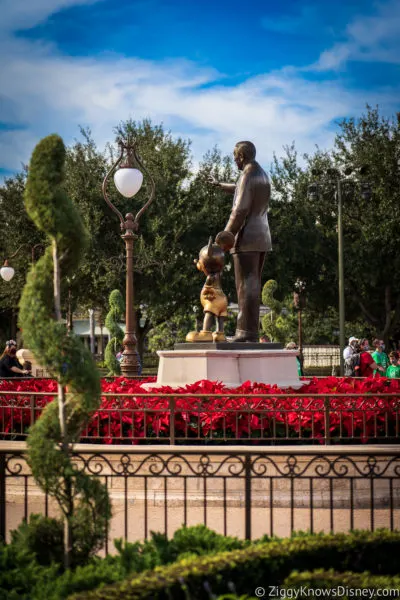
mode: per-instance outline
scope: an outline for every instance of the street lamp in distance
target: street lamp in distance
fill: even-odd
[[[306,282],[298,277],[294,283],[293,302],[294,306],[298,312],[298,340],[299,358],[302,371],[303,369],[304,358],[303,353],[303,345],[302,322],[302,311],[304,310],[306,302],[305,290],[306,288]]]
[[[9,282],[13,277],[15,273],[15,271],[9,264],[8,260],[6,258],[3,265],[0,270],[0,275],[3,279],[4,281]]]
[[[308,196],[311,201],[316,201],[319,195],[320,189],[327,185],[334,185],[338,210],[337,208],[338,222],[338,269],[339,291],[339,320],[340,366],[340,375],[344,376],[344,367],[343,350],[345,346],[345,300],[344,277],[344,255],[343,232],[343,192],[345,188],[351,184],[359,183],[360,187],[360,194],[366,202],[372,198],[372,192],[371,185],[365,178],[368,172],[368,167],[364,165],[357,170],[356,174],[352,177],[354,169],[349,166],[344,169],[342,174],[337,168],[331,168],[327,170],[327,178],[323,180],[314,180],[308,187]],[[312,168],[311,173],[314,179],[322,177],[322,171]]]
[[[124,350],[122,355],[121,372],[126,377],[132,377],[137,375],[139,371],[139,364],[137,354],[137,343],[134,319],[133,255],[134,241],[137,236],[139,224],[139,219],[154,199],[155,191],[155,185],[153,179],[142,162],[137,152],[137,140],[129,134],[125,140],[120,138],[118,142],[120,151],[119,156],[105,177],[102,188],[104,198],[109,207],[116,213],[120,221],[120,225],[126,250],[126,309],[125,314],[126,320],[125,335],[123,341]],[[140,189],[143,181],[143,174],[143,170],[148,177],[150,185],[150,195],[148,200],[136,214],[129,213],[124,217],[111,201],[107,193],[107,187],[109,179],[113,174],[115,185],[119,193],[126,198],[133,198]]]
[[[44,244],[39,243],[32,246],[28,244],[23,244],[9,257],[4,260],[4,264],[0,269],[0,275],[4,281],[9,282],[14,276],[15,272],[14,268],[10,266],[9,261],[17,256],[23,248],[29,248],[31,253],[31,261],[33,265],[35,261],[35,250],[39,247],[43,249],[44,248]]]

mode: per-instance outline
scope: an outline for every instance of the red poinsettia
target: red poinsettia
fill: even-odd
[[[143,388],[143,383],[154,382],[154,378],[132,380],[121,377],[112,380],[102,379],[102,398],[100,407],[93,415],[82,433],[82,440],[109,443],[137,443],[141,440],[149,440],[170,438],[173,418],[175,439],[251,439],[290,438],[302,440],[312,439],[324,441],[327,427],[331,436],[342,440],[354,438],[365,442],[371,439],[394,438],[397,433],[396,423],[400,404],[400,380],[379,378],[358,379],[329,377],[320,379],[314,378],[297,391],[248,381],[235,389],[228,389],[222,383],[204,380],[176,389],[165,387],[147,390]],[[0,435],[7,438],[26,433],[27,428],[39,417],[43,407],[54,399],[57,389],[56,381],[48,379],[31,379],[27,380],[0,380]]]

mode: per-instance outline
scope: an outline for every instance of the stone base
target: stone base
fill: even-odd
[[[221,381],[226,387],[233,388],[238,387],[246,381],[268,384],[286,388],[290,387],[296,389],[300,388],[306,382],[300,381],[297,371],[296,351],[280,350],[252,350],[248,349],[232,350],[184,349],[169,351],[157,351],[160,358],[159,363],[157,381],[153,383],[144,384],[144,388],[151,389],[164,386],[176,388],[195,383],[200,380]],[[186,344],[189,348],[193,344]]]
[[[260,350],[264,351],[269,350],[283,349],[283,344],[271,342],[266,343],[250,342],[241,343],[239,342],[228,342],[192,342],[176,343],[174,346],[174,350],[241,350],[245,351],[252,350]]]

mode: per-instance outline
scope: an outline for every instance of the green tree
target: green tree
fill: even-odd
[[[282,302],[275,298],[275,293],[279,287],[275,280],[268,280],[264,285],[262,291],[262,303],[269,308],[270,312],[262,317],[262,328],[272,342],[277,342],[284,343],[296,339],[297,333],[297,321],[296,316],[293,311],[293,306],[291,302],[286,299]]]
[[[48,404],[38,421],[32,426],[28,439],[28,460],[37,484],[47,493],[56,499],[65,518],[65,567],[86,559],[103,545],[111,512],[107,489],[97,478],[93,478],[78,469],[71,460],[71,446],[80,440],[81,430],[91,413],[100,405],[100,382],[98,372],[90,354],[76,335],[68,334],[61,320],[60,284],[61,276],[76,271],[87,237],[80,215],[65,191],[64,182],[65,148],[60,136],[52,135],[39,142],[32,155],[25,193],[26,209],[38,229],[46,234],[51,244],[29,273],[20,302],[20,321],[28,347],[58,381],[58,401]]]
[[[0,249],[0,256],[1,266],[6,258],[10,257],[19,249],[18,254],[10,261],[10,265],[16,270],[12,281],[6,282],[0,278],[0,341],[16,336],[17,314],[17,308],[21,293],[31,261],[31,249],[37,244],[44,244],[45,236],[36,229],[26,212],[23,199],[26,179],[26,170],[15,176],[6,179],[0,187],[0,220],[1,224]],[[35,259],[40,255],[41,248],[36,248]]]
[[[72,274],[64,283],[64,308],[67,309],[67,298],[71,304],[71,312],[78,308],[85,309],[96,307],[106,315],[108,296],[111,290],[119,288],[125,276],[124,245],[120,238],[119,223],[105,202],[102,193],[102,183],[109,167],[110,153],[106,151],[101,152],[96,146],[89,129],[81,129],[81,137],[66,152],[65,186],[69,196],[81,213],[85,227],[88,233],[88,242],[80,264],[79,271]]]
[[[348,188],[344,203],[345,277],[346,296],[348,309],[362,316],[375,330],[378,336],[383,338],[387,341],[400,322],[400,260],[396,251],[398,233],[400,221],[399,214],[400,192],[399,184],[400,176],[400,113],[394,118],[384,118],[379,112],[378,108],[367,107],[367,112],[358,119],[346,119],[340,124],[341,131],[336,135],[334,157],[339,166],[351,166],[356,174],[363,165],[367,167],[367,178],[372,188],[372,198],[363,197],[358,186]]]
[[[273,251],[267,258],[264,273],[279,283],[278,296],[280,300],[293,292],[296,279],[300,279],[306,282],[309,308],[320,311],[326,305],[337,305],[337,237],[332,207],[321,209],[321,202],[311,203],[307,193],[308,187],[312,180],[311,169],[315,168],[324,173],[333,163],[329,155],[318,150],[312,157],[305,156],[306,163],[305,168],[299,165],[299,157],[293,144],[284,148],[284,156],[278,159],[275,154],[271,172],[273,190],[269,218],[272,233]],[[327,202],[331,202],[333,190],[321,185],[321,192]]]
[[[173,349],[175,342],[184,342],[188,332],[193,329],[195,317],[190,315],[189,312],[185,314],[177,314],[173,316],[168,320],[161,323],[149,331],[148,338],[148,348],[150,352],[155,352],[162,349]]]
[[[207,154],[193,177],[191,171],[190,142],[175,138],[161,126],[145,121],[139,122],[127,121],[120,124],[116,131],[117,137],[132,134],[136,137],[140,155],[156,182],[156,196],[152,205],[143,215],[134,249],[134,278],[138,349],[142,355],[144,339],[149,330],[177,315],[184,315],[198,300],[202,283],[193,263],[200,249],[208,240],[210,233],[214,235],[224,227],[231,209],[232,197],[210,186],[206,180],[211,172],[222,180],[235,179],[231,159],[223,158],[217,148]],[[104,201],[101,186],[106,173],[115,159],[113,146],[102,152],[96,147],[89,130],[81,130],[81,137],[67,150],[64,186],[69,196],[79,209],[88,233],[88,243],[82,256],[79,269],[63,278],[62,305],[65,313],[80,308],[96,307],[106,314],[108,293],[113,289],[123,288],[125,277],[124,244],[121,239],[118,219]],[[134,199],[127,200],[121,196],[110,181],[109,194],[112,200],[122,213],[135,212],[146,202],[148,190],[145,178],[143,187]],[[223,282],[225,292],[234,299],[234,283],[233,272],[227,264]],[[23,276],[14,296],[17,301],[23,281]],[[23,195],[24,181],[22,177],[18,194]]]
[[[116,353],[122,345],[124,333],[119,324],[125,311],[125,304],[122,296],[119,290],[113,290],[109,297],[109,303],[110,309],[105,320],[105,324],[110,333],[111,337],[107,345],[105,352],[105,361],[109,371],[109,375],[120,375],[121,371],[119,362],[116,357]]]
[[[328,307],[336,307],[338,294],[337,201],[335,179],[348,167],[353,169],[352,180],[343,186],[343,219],[345,274],[346,315],[349,321],[356,322],[363,318],[365,332],[373,328],[377,336],[387,340],[399,326],[400,314],[400,275],[393,246],[398,228],[400,132],[399,119],[387,119],[381,116],[378,110],[367,107],[367,112],[358,119],[349,119],[342,122],[332,150],[324,152],[317,148],[314,154],[304,156],[305,167],[300,167],[294,145],[286,149],[284,157],[274,160],[272,175],[274,190],[270,219],[275,250],[268,261],[269,275],[279,282],[282,298],[293,289],[295,278],[300,277],[307,282],[308,311],[324,313]],[[363,183],[359,168],[365,165],[368,169],[368,177],[373,193],[372,199],[363,196]],[[314,199],[307,196],[308,185],[317,180],[319,193]]]

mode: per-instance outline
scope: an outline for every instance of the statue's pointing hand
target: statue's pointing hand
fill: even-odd
[[[219,187],[220,185],[219,181],[211,174],[208,177],[208,182],[211,186],[212,185],[216,187]]]

